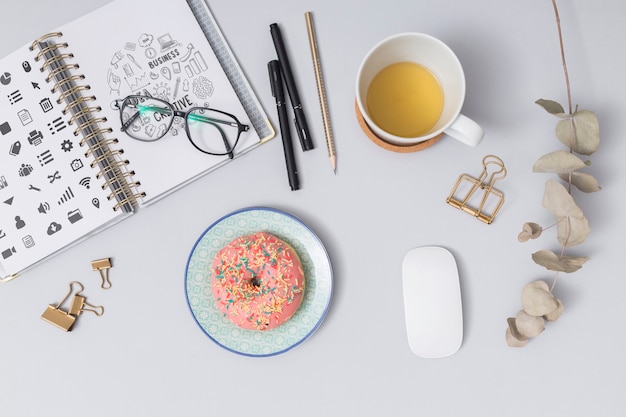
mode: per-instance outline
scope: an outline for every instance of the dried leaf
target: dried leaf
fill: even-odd
[[[590,155],[597,151],[599,147],[600,139],[599,124],[595,113],[587,110],[581,110],[576,112],[570,117],[557,123],[556,130],[556,135],[559,140],[575,152],[582,155]]]
[[[507,318],[508,329],[511,334],[512,337],[519,341],[525,341],[529,338],[519,332],[518,327],[517,329],[516,318],[514,317],[509,317],[511,318]]]
[[[533,166],[533,172],[569,173],[588,166],[587,164],[577,156],[567,151],[559,150],[544,155],[537,160]]]
[[[506,341],[509,347],[522,347],[526,346],[527,342],[527,340],[523,340],[523,341],[516,339],[512,334],[509,327],[506,330]]]
[[[532,254],[532,258],[534,262],[552,271],[558,271],[567,273],[571,273],[579,270],[588,259],[587,257],[580,257],[560,256],[549,250],[541,250]]]
[[[557,301],[558,306],[556,310],[543,316],[544,319],[548,321],[556,321],[562,314],[564,310],[564,307],[562,303],[559,299],[555,300]]]
[[[558,117],[562,118],[567,116],[563,107],[557,102],[552,100],[542,99],[538,99],[535,103],[541,106],[545,110],[549,113]]]
[[[533,316],[543,316],[552,312],[557,309],[558,305],[554,296],[549,291],[549,287],[544,281],[538,280],[530,283],[525,286],[522,291],[522,307],[525,312]]]
[[[588,193],[600,191],[601,189],[598,182],[592,175],[584,173],[578,172],[573,172],[569,174],[559,174],[559,177],[563,180],[567,182],[571,181],[572,185],[573,185],[581,191]]]
[[[569,216],[561,219],[557,224],[557,239],[560,244],[568,248],[576,246],[584,242],[589,234],[590,230],[587,220],[584,216],[579,218]]]
[[[527,283],[527,287],[533,287],[549,292],[549,286],[545,281],[541,280],[535,280],[537,281],[533,281],[528,284]]]
[[[545,325],[543,317],[532,316],[523,310],[518,312],[518,313],[515,319],[515,326],[520,335],[526,338],[530,338],[535,337],[545,330]]]
[[[585,241],[590,231],[588,223],[581,209],[575,203],[572,197],[561,183],[555,180],[547,180],[543,200],[543,206],[551,212],[557,220],[557,239],[561,245],[568,247],[575,246]]]
[[[523,229],[518,236],[518,240],[521,242],[525,242],[531,239],[535,239],[539,237],[542,233],[543,229],[538,223],[528,222],[523,225]]]

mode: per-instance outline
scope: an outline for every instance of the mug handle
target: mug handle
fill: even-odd
[[[482,140],[484,136],[484,129],[475,122],[469,118],[461,114],[457,118],[448,128],[444,129],[444,132],[450,136],[469,146],[477,146]]]

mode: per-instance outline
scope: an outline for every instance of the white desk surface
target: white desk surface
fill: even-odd
[[[588,217],[593,233],[572,254],[590,256],[590,261],[577,273],[562,276],[555,291],[566,307],[564,316],[521,350],[505,344],[506,319],[519,311],[521,289],[529,281],[553,276],[532,262],[530,253],[543,248],[558,249],[552,235],[523,245],[516,240],[524,221],[552,222],[541,202],[544,183],[551,176],[530,172],[538,156],[561,147],[553,134],[555,120],[533,102],[542,97],[567,102],[552,1],[376,1],[210,1],[211,8],[275,126],[277,119],[265,64],[275,56],[268,25],[281,24],[317,149],[297,155],[303,189],[290,192],[279,138],[35,269],[0,288],[0,414],[6,417],[84,415],[91,416],[281,415],[532,416],[619,416],[626,412],[626,333],[624,329],[626,283],[622,233],[626,230],[624,108],[626,53],[626,3],[620,0],[559,1],[574,103],[598,113],[603,140],[589,170],[603,185],[601,193],[575,196]],[[189,251],[206,226],[235,209],[258,205],[276,207],[299,216],[320,236],[331,256],[334,273],[334,295],[326,320],[307,342],[284,354],[267,358],[248,358],[221,349],[196,326],[185,300],[184,273]],[[483,124],[487,135],[481,145],[472,149],[446,137],[427,150],[411,154],[394,154],[373,144],[361,131],[354,116],[354,77],[364,54],[380,39],[404,31],[421,31],[440,37],[455,50],[465,68],[468,87],[464,113]],[[451,250],[458,263],[462,290],[465,331],[462,348],[450,358],[430,360],[415,357],[408,347],[404,325],[401,282],[401,259],[413,247],[438,244]],[[102,0],[76,2],[23,0],[2,6],[0,57],[53,28],[106,2]],[[507,200],[496,221],[489,227],[444,203],[460,173],[478,174],[485,154],[497,154],[506,164],[509,176],[497,184]],[[92,302],[106,307],[103,317],[87,316],[67,335],[39,319],[45,307],[61,298],[70,280],[82,281]],[[337,149],[338,169],[334,176],[329,165],[304,16],[313,10]],[[89,261],[112,256],[112,290],[101,291]]]

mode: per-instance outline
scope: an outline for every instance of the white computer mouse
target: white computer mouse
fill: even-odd
[[[439,358],[449,356],[457,352],[462,343],[463,333],[463,320],[461,295],[458,271],[455,259],[449,251],[441,247],[430,246],[415,248],[408,252],[403,261],[402,272],[406,327],[410,349],[417,355],[424,358]]]

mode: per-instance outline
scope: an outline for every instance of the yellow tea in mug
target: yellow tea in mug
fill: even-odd
[[[410,62],[398,62],[385,67],[375,76],[370,85],[367,93],[366,104],[370,118],[382,129],[394,135],[402,137],[417,137],[425,134],[433,128],[442,113],[444,100],[442,87],[434,74],[424,67],[418,64]]]

